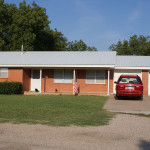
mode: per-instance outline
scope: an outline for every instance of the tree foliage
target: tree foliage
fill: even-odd
[[[141,36],[133,35],[134,36],[130,37],[129,41],[125,40],[123,42],[119,40],[117,43],[118,44],[113,44],[108,48],[111,49],[113,51],[117,51],[117,54],[120,55],[137,55],[150,56],[150,37],[148,36],[147,36],[139,35]]]
[[[26,1],[21,2],[18,7],[14,4],[9,4],[4,2],[4,0],[0,0],[0,51],[20,51],[21,47],[21,45],[24,45],[24,50],[27,51],[56,51],[77,50],[79,47],[78,51],[89,50],[96,50],[96,48],[92,47],[87,47],[85,43],[84,42],[80,40],[79,42],[75,41],[76,42],[68,42],[67,38],[60,32],[56,29],[52,30],[49,25],[50,25],[51,21],[48,20],[48,17],[46,13],[46,9],[39,6],[34,2],[30,5],[26,5]]]
[[[58,30],[51,30],[49,26],[50,22],[47,15],[46,14],[46,9],[43,8],[39,6],[34,2],[30,5],[27,5],[25,1],[19,4],[19,8],[14,4],[10,4],[4,3],[4,0],[0,0],[0,50],[15,51],[21,50],[20,49],[21,45],[24,45],[24,49],[28,51],[39,50],[45,50],[43,51],[52,50],[59,50],[57,51],[65,50],[65,48],[67,44],[66,42],[67,40],[62,33],[57,31]]]
[[[90,47],[85,44],[82,40],[77,41],[76,39],[73,43],[73,40],[72,42],[68,42],[67,51],[96,51],[98,50],[94,47]]]

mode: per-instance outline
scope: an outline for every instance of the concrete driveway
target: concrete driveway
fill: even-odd
[[[143,101],[138,100],[134,98],[130,99],[132,98],[127,99],[123,98],[119,100],[116,100],[114,96],[112,94],[104,106],[104,109],[106,109],[113,112],[120,112],[129,113],[146,114],[150,114],[150,97],[148,96],[144,96],[144,97]]]

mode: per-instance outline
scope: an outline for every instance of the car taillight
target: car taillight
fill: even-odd
[[[136,85],[135,88],[135,90],[143,90],[143,85]]]
[[[125,88],[125,86],[123,85],[118,85],[117,88],[119,90],[124,90]]]

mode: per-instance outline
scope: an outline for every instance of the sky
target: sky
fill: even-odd
[[[125,40],[123,39],[129,40],[129,38],[135,34],[139,35],[150,36],[150,0],[34,0],[40,7],[46,8],[46,13],[51,21],[50,28],[52,29],[57,28],[57,30],[63,33],[65,37],[67,37],[68,41],[80,40],[80,39],[84,41],[88,46],[92,46],[96,47],[99,51],[109,50],[109,46],[114,43],[115,44],[120,40]],[[5,0],[5,3],[14,3],[18,6],[23,0]],[[27,4],[32,4],[33,0],[26,0]]]

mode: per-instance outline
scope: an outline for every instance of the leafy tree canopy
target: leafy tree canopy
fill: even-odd
[[[20,51],[21,47],[21,45],[24,45],[24,50],[29,51],[63,51],[67,50],[70,44],[76,44],[78,43],[68,42],[67,38],[60,32],[56,29],[52,30],[49,25],[50,25],[51,21],[48,20],[48,17],[46,13],[46,9],[39,6],[34,2],[30,5],[26,5],[26,0],[19,4],[19,8],[14,4],[9,4],[4,2],[4,0],[0,0],[0,51]],[[84,44],[79,46],[83,46],[84,47],[79,49],[82,50],[86,47],[86,50],[90,50],[94,49],[91,47],[87,47],[85,43],[82,41]],[[68,50],[77,50],[73,48]]]
[[[75,39],[74,43],[72,40],[72,42],[68,42],[67,51],[96,51],[98,50],[94,47],[88,47],[82,40],[76,41]]]
[[[117,54],[120,55],[137,55],[150,56],[150,38],[149,36],[145,36],[141,35],[140,36],[134,35],[131,37],[130,38],[128,42],[127,40],[121,41],[120,40],[116,43],[118,44],[113,44],[108,48],[113,51],[117,51]]]

